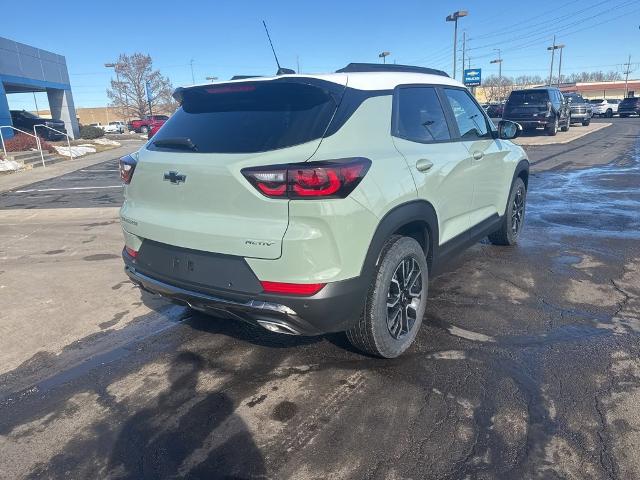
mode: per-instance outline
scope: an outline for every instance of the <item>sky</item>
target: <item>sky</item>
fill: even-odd
[[[459,20],[459,50],[464,31],[472,68],[481,68],[483,77],[498,73],[497,65],[488,63],[501,52],[503,75],[537,74],[544,77],[549,75],[550,53],[547,49],[556,33],[556,42],[565,44],[562,73],[598,70],[624,70],[629,53],[632,57],[633,78],[640,77],[640,0],[538,0],[534,2],[473,0],[435,1],[325,0],[321,2],[248,0],[232,2],[150,0],[143,2],[59,0],[54,6],[38,7],[47,9],[47,15],[25,15],[26,3],[8,2],[1,7],[4,19],[26,19],[1,22],[0,36],[58,53],[66,56],[76,108],[108,105],[106,89],[113,74],[103,63],[115,61],[120,53],[148,53],[159,70],[176,86],[192,84],[192,66],[194,83],[203,83],[208,75],[226,79],[236,74],[274,75],[276,67],[261,21],[266,21],[282,66],[310,73],[335,71],[351,62],[379,62],[378,54],[383,51],[392,52],[386,61],[440,68],[452,74],[453,23],[445,22],[445,16],[457,10],[467,10],[469,15]],[[34,110],[33,94],[9,95],[11,108]],[[40,108],[46,108],[46,94],[38,93],[37,100]]]

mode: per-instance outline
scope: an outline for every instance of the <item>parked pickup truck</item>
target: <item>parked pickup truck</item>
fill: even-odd
[[[45,125],[50,128],[41,127],[37,128],[37,135],[47,140],[59,140],[65,137],[66,131],[64,122],[61,120],[48,119],[39,117],[25,110],[11,110],[10,113],[13,126],[32,135],[33,133],[33,128],[37,125]]]
[[[149,116],[146,116],[142,119],[130,121],[128,126],[129,130],[133,130],[137,133],[147,133],[151,128],[154,123],[161,122],[162,124],[167,121],[169,117],[165,115],[153,115]]]
[[[592,105],[579,94],[577,93],[564,93],[563,96],[570,103],[571,119],[571,123],[580,123],[584,126],[588,126],[590,123],[592,115]]]

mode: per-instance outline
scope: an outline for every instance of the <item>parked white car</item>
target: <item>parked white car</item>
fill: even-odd
[[[92,123],[88,125],[90,126],[100,128],[106,133],[124,133],[127,129],[125,123],[120,121],[111,122],[107,125],[99,123]]]
[[[592,105],[592,110],[593,116],[604,116],[610,118],[617,113],[618,109],[619,99],[593,99],[589,101]]]
[[[100,126],[102,127],[106,134],[107,133],[124,133],[126,130],[126,126],[124,122],[120,121],[113,121],[115,122],[111,122],[107,125]]]

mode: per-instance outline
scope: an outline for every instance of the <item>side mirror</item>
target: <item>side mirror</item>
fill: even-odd
[[[500,120],[498,124],[498,135],[500,139],[506,140],[510,140],[515,138],[519,136],[522,131],[522,126],[515,122],[507,120]]]

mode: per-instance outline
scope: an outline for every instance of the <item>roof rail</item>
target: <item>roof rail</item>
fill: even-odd
[[[436,75],[448,77],[448,74],[443,71],[435,69],[410,65],[388,64],[366,63],[350,63],[345,67],[336,71],[336,73],[372,72],[397,72],[418,73]]]

